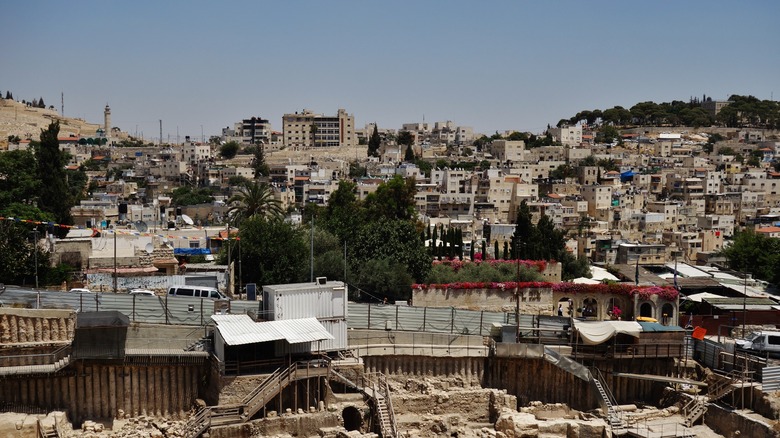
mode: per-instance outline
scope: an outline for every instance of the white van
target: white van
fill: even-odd
[[[191,285],[179,285],[177,286],[173,286],[168,289],[168,295],[177,297],[202,298],[216,300],[226,300],[229,298],[215,288],[203,286]]]
[[[753,352],[775,356],[780,356],[780,331],[762,331],[760,332],[753,332],[744,340],[737,340],[735,341],[738,348],[749,350]]]

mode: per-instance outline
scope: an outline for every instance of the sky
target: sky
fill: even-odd
[[[162,119],[164,141],[207,138],[243,119],[255,116],[269,119],[274,130],[281,131],[281,115],[306,109],[332,116],[341,108],[354,115],[357,129],[375,121],[382,128],[399,129],[403,123],[450,121],[486,134],[515,130],[536,133],[583,110],[606,109],[618,105],[628,108],[642,101],[667,102],[705,95],[721,101],[733,94],[780,100],[780,2],[775,0],[738,2],[714,0],[668,1],[424,1],[146,1],[78,1],[4,0],[0,2],[0,93],[10,90],[16,100],[41,98],[59,110],[64,93],[64,115],[102,124],[105,104],[111,105],[112,125],[150,141],[159,137],[159,123]]]

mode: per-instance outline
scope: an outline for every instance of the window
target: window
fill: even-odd
[[[189,296],[191,297],[196,295],[194,293],[195,291],[191,289],[179,288],[177,291],[176,295],[183,296]]]

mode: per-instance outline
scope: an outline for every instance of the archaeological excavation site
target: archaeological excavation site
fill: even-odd
[[[550,290],[526,290],[519,300],[517,313],[447,307],[346,303],[341,282],[266,287],[265,304],[232,302],[227,312],[204,308],[200,303],[186,305],[198,324],[177,324],[177,308],[165,300],[165,321],[152,321],[144,305],[157,297],[133,297],[132,306],[118,302],[113,310],[86,311],[0,307],[0,437],[345,437],[728,437],[780,437],[778,392],[771,387],[772,360],[747,356],[673,325],[654,322],[588,320],[552,315],[552,304],[570,298],[546,296]],[[531,308],[550,302],[547,316]],[[304,298],[321,303],[310,307]],[[271,312],[285,319],[266,317]]]

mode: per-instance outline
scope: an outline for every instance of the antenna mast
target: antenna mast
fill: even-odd
[[[64,92],[61,92],[61,117],[64,117]]]
[[[159,139],[159,143],[161,146],[163,141],[162,126],[162,121],[160,118],[159,123],[160,136]]]

